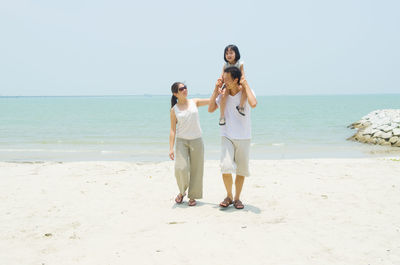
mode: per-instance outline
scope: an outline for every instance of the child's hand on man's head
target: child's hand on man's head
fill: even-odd
[[[239,83],[241,87],[242,87],[247,84],[247,80],[243,77],[241,78]]]
[[[222,87],[223,85],[223,79],[222,78],[218,78],[217,82],[216,83],[216,89],[217,87],[219,91]]]

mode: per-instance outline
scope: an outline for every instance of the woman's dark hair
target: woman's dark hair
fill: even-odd
[[[227,46],[226,45],[224,52],[224,61],[227,62],[229,62],[226,59],[226,52],[230,49],[234,51],[235,53],[235,60],[236,62],[241,58],[239,50],[237,46],[232,44]]]
[[[173,94],[171,98],[171,109],[177,102],[177,98],[174,94],[174,93],[178,93],[178,89],[180,84],[184,84],[180,82],[176,82],[174,83],[173,83],[171,87],[171,91]]]
[[[238,84],[240,84],[240,80],[242,75],[241,71],[236,67],[235,66],[231,66],[224,69],[224,72],[229,73],[230,73],[231,76],[233,80],[237,78],[238,80]]]

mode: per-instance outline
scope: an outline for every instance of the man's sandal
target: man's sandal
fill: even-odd
[[[195,206],[196,204],[196,200],[192,199],[190,199],[188,203],[189,206]]]
[[[227,197],[220,203],[220,206],[225,208],[232,204],[233,202],[231,198]]]
[[[236,209],[243,209],[244,207],[244,206],[240,200],[237,200],[233,201],[233,204]]]

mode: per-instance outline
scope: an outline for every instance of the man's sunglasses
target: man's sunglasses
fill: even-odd
[[[188,88],[185,86],[181,87],[177,89],[182,92],[184,90]]]

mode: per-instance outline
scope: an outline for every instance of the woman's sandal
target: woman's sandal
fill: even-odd
[[[241,115],[244,116],[245,116],[244,109],[244,107],[240,107],[239,105],[237,106],[236,107],[236,108]]]
[[[227,197],[220,203],[220,206],[225,208],[232,204],[233,202],[231,198]]]
[[[233,204],[236,209],[243,209],[244,207],[244,206],[240,200],[237,200],[233,201]]]
[[[190,199],[188,203],[189,206],[195,206],[196,204],[196,200],[192,199]]]
[[[183,195],[179,193],[175,199],[175,201],[177,204],[181,204],[183,201],[184,195]]]

